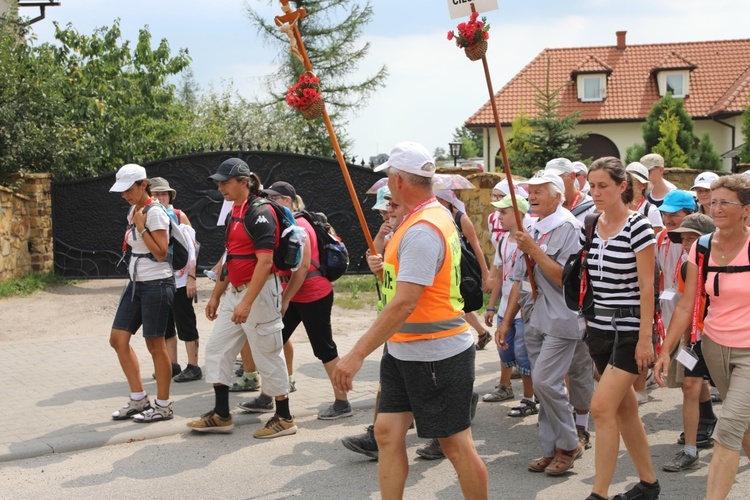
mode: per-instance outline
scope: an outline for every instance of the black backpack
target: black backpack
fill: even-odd
[[[465,236],[464,236],[460,227],[460,219],[463,213],[459,211],[455,216],[454,221],[458,234],[461,247],[461,275],[460,290],[464,303],[463,311],[467,313],[481,309],[484,303],[484,299],[482,287],[481,268],[477,257],[474,253],[472,248]]]
[[[318,247],[319,255],[311,258],[311,262],[318,270],[308,273],[307,277],[324,276],[331,282],[335,281],[339,278],[347,271],[349,263],[349,255],[345,245],[337,236],[331,233],[325,223],[316,215],[304,210],[295,213],[295,219],[302,218],[308,222],[314,229]]]
[[[169,231],[169,245],[168,249],[167,260],[171,265],[174,270],[180,270],[187,266],[189,259],[189,246],[184,234],[180,228],[178,223],[173,220],[169,215],[165,207],[157,202],[153,202],[143,207],[143,214],[145,215],[155,203],[162,209],[169,220],[170,224]],[[137,257],[147,257],[153,260],[156,260],[151,253],[146,254],[138,254]]]
[[[279,237],[274,248],[273,257],[274,266],[279,270],[291,270],[299,266],[301,260],[302,238],[299,231],[305,231],[297,225],[293,218],[285,209],[270,199],[264,198],[256,198],[249,206],[243,218],[233,217],[230,210],[225,223],[225,242],[228,237],[232,221],[242,222],[248,235],[251,236],[248,226],[255,216],[255,208],[266,204],[275,213]],[[256,254],[227,254],[226,261],[235,259],[257,259]],[[225,263],[222,278],[226,275],[226,262]]]
[[[586,256],[590,249],[598,219],[601,214],[586,214],[584,225],[586,238],[583,246],[578,252],[569,256],[563,269],[562,276],[562,286],[566,305],[570,310],[575,311],[587,318],[593,317],[593,291],[588,280],[588,272],[585,265]]]

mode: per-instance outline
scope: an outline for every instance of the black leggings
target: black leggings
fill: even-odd
[[[334,297],[333,290],[326,297],[310,303],[291,302],[283,318],[284,326],[282,332],[283,342],[286,343],[300,323],[304,325],[315,356],[324,364],[329,362],[338,357],[337,347],[332,336],[331,315]]]

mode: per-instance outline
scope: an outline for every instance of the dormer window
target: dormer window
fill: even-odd
[[[685,77],[686,75],[681,72],[679,73],[665,74],[666,93],[667,92],[671,93],[673,97],[685,97],[686,93],[685,90],[686,86]]]
[[[689,82],[690,72],[698,67],[688,59],[675,51],[671,51],[662,58],[652,70],[652,72],[656,77],[659,95],[662,97],[669,93],[676,98],[685,98],[689,96]]]
[[[603,101],[606,97],[606,74],[579,74],[577,76],[578,98],[584,102],[594,102]]]

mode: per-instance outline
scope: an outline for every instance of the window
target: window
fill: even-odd
[[[603,101],[606,96],[606,75],[601,74],[590,75],[578,75],[578,96],[581,101],[586,102],[592,102]]]
[[[684,84],[684,74],[667,74],[666,77],[666,91],[670,93],[675,97],[685,97]]]
[[[671,71],[659,71],[657,78],[658,87],[660,96],[665,96],[667,92],[671,93],[674,98],[686,98],[689,94],[689,71],[685,70],[673,70]]]

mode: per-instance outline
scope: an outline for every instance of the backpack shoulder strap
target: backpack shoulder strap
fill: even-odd
[[[665,239],[667,236],[667,230],[665,227],[657,236],[657,241],[656,245],[658,250],[661,250],[662,247]]]
[[[585,212],[592,207],[594,203],[593,199],[589,200],[585,200],[575,206],[570,212],[575,216],[579,215]]]
[[[592,244],[595,232],[595,228],[601,213],[595,213],[591,214],[587,214],[584,221],[584,225],[586,238],[585,246],[587,250]]]

